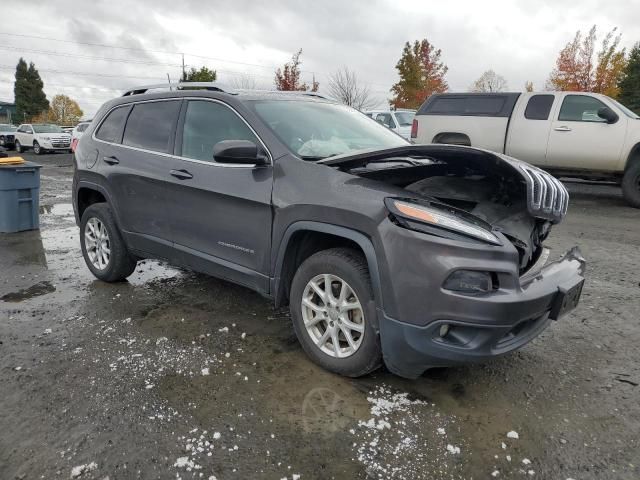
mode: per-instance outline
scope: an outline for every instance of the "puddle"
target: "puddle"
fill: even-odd
[[[7,302],[19,302],[50,293],[55,291],[56,289],[49,281],[42,281],[27,288],[14,292],[7,293],[0,298],[0,300]]]

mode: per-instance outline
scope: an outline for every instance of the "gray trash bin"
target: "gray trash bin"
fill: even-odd
[[[17,165],[0,165],[0,232],[5,233],[39,229],[39,209],[40,165],[30,162]]]

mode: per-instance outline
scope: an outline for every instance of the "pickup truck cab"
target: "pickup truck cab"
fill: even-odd
[[[626,202],[640,209],[640,117],[613,99],[599,94],[583,92],[542,92],[538,93],[485,93],[439,94],[429,97],[417,112],[412,131],[412,137],[416,143],[441,143],[474,146],[509,155],[547,170],[557,177],[570,177],[597,180],[617,181],[621,184]]]
[[[63,131],[60,126],[48,124],[21,124],[15,133],[15,150],[20,153],[28,148],[32,148],[37,155],[43,154],[47,151],[61,150],[70,151],[71,143],[71,135]]]

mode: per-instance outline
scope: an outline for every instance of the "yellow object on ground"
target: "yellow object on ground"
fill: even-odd
[[[13,165],[25,163],[25,160],[21,157],[8,157],[6,158],[0,158],[0,165]]]

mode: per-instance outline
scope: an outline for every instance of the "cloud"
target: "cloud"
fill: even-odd
[[[187,64],[218,69],[221,81],[252,76],[260,87],[272,86],[274,69],[290,59],[293,52],[303,48],[303,77],[308,83],[313,75],[325,86],[329,74],[345,64],[384,102],[396,77],[395,65],[406,41],[427,38],[442,51],[442,58],[449,67],[448,81],[452,89],[465,90],[484,70],[492,69],[506,78],[512,90],[521,90],[526,80],[532,80],[537,88],[542,88],[558,52],[578,29],[587,30],[596,23],[601,33],[617,25],[623,34],[623,44],[629,46],[640,37],[640,8],[631,8],[629,1],[620,3],[591,0],[568,4],[553,0],[501,2],[451,1],[435,4],[418,0],[383,0],[361,1],[329,0],[313,3],[288,0],[257,2],[251,0],[183,1],[155,0],[92,2],[61,0],[54,3],[43,0],[29,2],[28,6],[17,0],[8,0],[5,10],[23,9],[30,18],[60,18],[60,12],[68,12],[67,20],[52,22],[32,22],[27,29],[12,29],[9,23],[1,31],[68,40],[75,42],[125,47],[120,49],[0,35],[1,42],[16,49],[0,51],[0,65],[15,65],[20,55],[34,62],[41,71],[47,94],[65,93],[77,99],[85,110],[92,113],[100,104],[130,86],[165,81],[167,73],[175,80],[180,75],[181,52],[185,52]],[[0,69],[0,100],[13,98],[10,69]],[[22,51],[20,48],[64,53],[68,56]],[[122,60],[102,60],[86,58],[91,56]],[[77,72],[66,74],[53,71]]]

